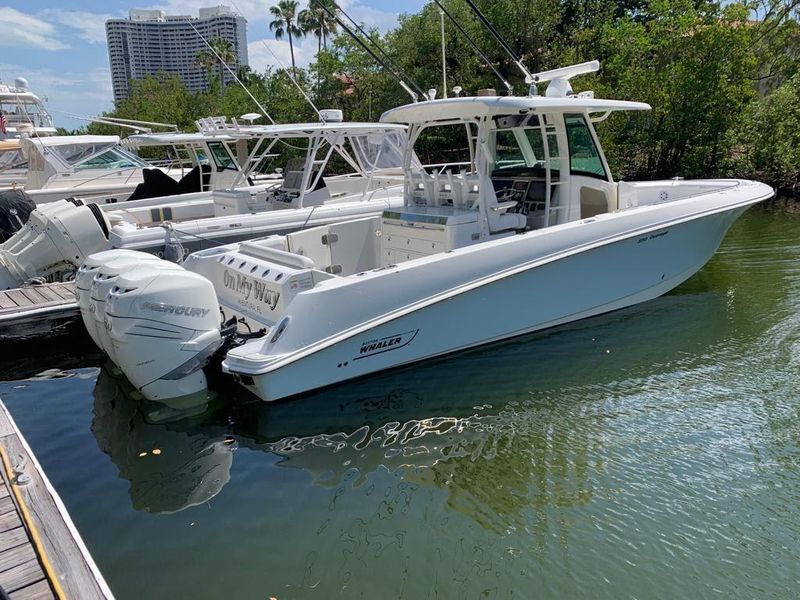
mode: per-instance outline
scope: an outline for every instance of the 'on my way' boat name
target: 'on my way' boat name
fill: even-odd
[[[242,296],[241,301],[249,301],[251,298],[256,301],[264,304],[271,310],[275,310],[280,298],[280,292],[272,289],[268,288],[266,282],[244,276],[244,275],[225,269],[223,273],[223,286],[236,292]]]

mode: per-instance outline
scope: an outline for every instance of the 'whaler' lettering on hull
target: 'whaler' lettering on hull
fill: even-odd
[[[359,354],[352,359],[358,360],[386,352],[401,348],[409,344],[416,336],[419,330],[414,330],[374,339],[368,340],[361,343]]]

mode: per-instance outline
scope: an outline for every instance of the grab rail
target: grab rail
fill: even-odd
[[[239,249],[241,253],[273,262],[288,267],[300,269],[315,269],[315,263],[310,258],[272,247],[260,245],[254,242],[242,242]]]

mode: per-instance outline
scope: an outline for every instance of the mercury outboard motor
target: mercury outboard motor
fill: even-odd
[[[122,258],[109,261],[97,270],[91,284],[88,301],[90,315],[93,319],[98,345],[109,357],[113,362],[117,362],[113,341],[106,324],[107,300],[110,292],[116,286],[120,276],[140,269],[144,264],[160,270],[179,271],[183,269],[175,264],[144,253],[138,253],[142,257],[138,264]]]
[[[105,331],[103,316],[97,315],[97,306],[91,295],[94,280],[101,268],[112,278],[144,262],[160,260],[153,255],[137,251],[122,249],[112,249],[89,255],[79,268],[75,278],[76,288],[76,296],[82,319],[91,338],[98,347],[105,350],[98,334]],[[102,297],[103,302],[110,286]],[[96,325],[98,322],[101,327],[101,332]]]
[[[163,401],[199,392],[206,388],[206,377],[202,369],[223,343],[220,310],[213,284],[203,276],[188,271],[172,263],[167,263],[170,268],[159,268],[157,262],[149,262],[119,275],[106,300],[105,326],[111,339],[115,361],[131,383],[149,400]]]
[[[30,213],[27,223],[7,241],[0,245],[0,289],[17,288],[33,277],[54,277],[63,272],[75,270],[88,255],[109,248],[109,220],[96,204],[85,204],[79,200],[71,199],[45,204]]]

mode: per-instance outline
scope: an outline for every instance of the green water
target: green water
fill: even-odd
[[[0,392],[59,493],[118,599],[177,598],[366,598],[556,598],[797,597],[800,592],[800,372],[800,217],[756,208],[735,224],[719,253],[703,271],[668,296],[634,308],[417,367],[369,378],[275,407],[256,402],[233,387],[220,388],[221,400],[203,414],[166,424],[154,423],[163,413],[132,398],[124,383],[100,368],[99,358],[76,340],[4,359],[19,380],[0,384]],[[22,380],[22,372],[59,368],[38,378]]]

